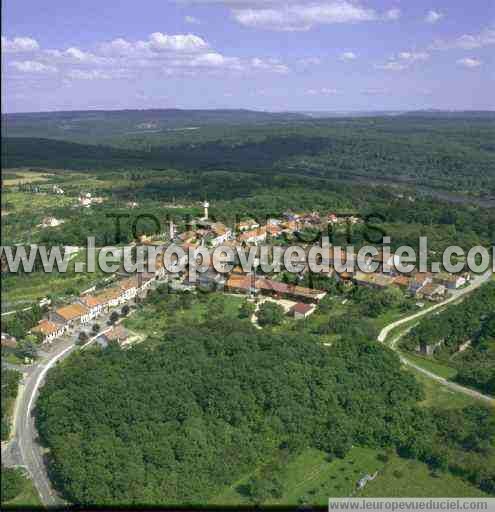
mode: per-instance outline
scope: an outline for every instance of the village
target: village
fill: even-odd
[[[101,345],[113,340],[125,345],[128,334],[121,325],[113,325],[119,314],[113,314],[120,307],[127,309],[133,300],[143,299],[149,290],[164,282],[177,291],[193,291],[198,288],[214,291],[244,295],[257,304],[265,300],[271,300],[279,303],[287,314],[298,320],[308,318],[316,309],[320,301],[327,295],[326,291],[308,287],[297,284],[309,270],[307,262],[298,274],[296,284],[283,282],[277,274],[271,275],[259,273],[256,268],[246,274],[238,263],[227,273],[219,273],[211,266],[193,282],[188,277],[188,260],[184,257],[184,270],[176,273],[168,272],[164,263],[164,253],[172,242],[190,254],[201,246],[214,247],[225,246],[245,250],[254,245],[269,244],[285,233],[292,234],[303,229],[318,228],[326,224],[343,222],[341,218],[332,213],[322,218],[317,212],[305,213],[285,212],[281,219],[271,218],[262,225],[250,218],[242,219],[233,229],[220,222],[209,220],[209,202],[202,203],[204,214],[181,233],[170,221],[168,242],[159,237],[141,236],[140,243],[144,246],[153,246],[158,249],[155,271],[129,275],[122,271],[117,272],[111,285],[99,290],[90,289],[71,302],[60,307],[51,308],[42,320],[30,330],[44,344],[50,344],[55,340],[64,336],[77,336],[84,341],[91,334],[98,336],[98,329],[86,332],[92,322],[104,320],[111,326],[98,340]],[[400,274],[394,270],[397,256],[384,257],[382,251],[369,260],[369,264],[377,263],[378,271],[373,272],[353,271],[337,272],[334,267],[337,257],[344,260],[349,257],[342,248],[339,256],[334,247],[329,247],[323,258],[329,267],[325,277],[334,279],[344,287],[357,286],[380,290],[395,287],[419,301],[417,306],[422,307],[422,301],[440,301],[452,291],[467,285],[470,279],[469,273],[458,274],[418,272]],[[349,217],[344,222],[359,223],[359,217]],[[383,269],[386,264],[392,269],[384,274]],[[308,243],[305,252],[312,247]]]

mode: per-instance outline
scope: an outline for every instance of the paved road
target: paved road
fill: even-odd
[[[378,337],[378,341],[384,343],[391,331],[397,327],[428,314],[470,293],[491,279],[493,271],[489,271],[484,274],[473,278],[470,286],[453,292],[453,295],[444,301],[422,311],[392,323],[382,329]],[[495,406],[495,398],[485,395],[474,390],[449,381],[442,377],[419,366],[408,359],[404,355],[399,355],[402,363],[411,367],[439,383],[455,391],[489,403]],[[401,337],[405,335],[410,329],[409,328],[391,341],[389,345],[393,350],[397,351],[397,344]]]
[[[49,370],[75,350],[76,346],[73,339],[59,342],[50,352],[45,354],[39,363],[31,367],[31,371],[25,376],[22,391],[18,398],[14,422],[14,435],[11,441],[2,445],[2,459],[8,466],[24,466],[29,473],[38,491],[42,503],[47,506],[59,505],[64,503],[52,487],[48,477],[43,457],[43,450],[37,441],[38,435],[34,424],[33,409],[41,386]],[[111,326],[90,339],[81,348],[83,349],[93,343],[97,337],[108,331]]]
[[[445,300],[428,308],[410,316],[396,321],[388,325],[381,330],[378,337],[378,341],[384,342],[390,332],[397,327],[410,321],[421,317],[452,302],[457,300],[465,295],[470,293],[491,279],[492,275],[492,271],[490,270],[485,273],[473,277],[469,286],[456,290],[451,291],[451,296]]]

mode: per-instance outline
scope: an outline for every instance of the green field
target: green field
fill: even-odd
[[[37,491],[32,480],[26,478],[24,489],[17,497],[10,501],[2,504],[2,509],[24,509],[24,510],[36,507],[42,507],[42,503],[40,499]]]
[[[3,300],[11,304],[36,302],[50,295],[52,295],[58,299],[62,299],[66,296],[77,294],[95,284],[100,280],[109,276],[105,274],[96,265],[96,271],[92,273],[83,272],[79,273],[74,273],[74,267],[76,262],[86,262],[86,250],[81,250],[68,264],[67,272],[63,273],[55,272],[50,273],[38,272],[16,275],[9,275],[2,280],[2,288]]]
[[[412,354],[408,352],[407,354],[403,354],[407,359],[428,371],[429,371],[449,380],[453,379],[457,375],[457,370],[448,366],[442,364],[430,358]]]
[[[330,497],[347,497],[351,496],[380,497],[410,496],[419,497],[463,497],[486,496],[482,492],[457,477],[447,474],[433,476],[425,463],[403,459],[394,454],[368,448],[354,447],[345,458],[329,461],[325,453],[312,449],[308,449],[287,464],[283,482],[284,492],[280,499],[267,501],[264,505],[279,505],[294,506],[304,504],[319,506],[326,506]],[[243,487],[254,473],[246,476],[209,501],[209,505],[221,506],[253,505],[243,493]],[[357,481],[366,474],[372,474],[378,470],[378,476],[361,491],[357,491]],[[380,455],[385,456],[383,460]]]
[[[410,367],[406,367],[408,372],[409,371],[414,374],[416,380],[422,384],[426,395],[425,400],[420,405],[427,407],[447,409],[453,409],[465,407],[476,402],[472,397],[451,390],[426,376],[420,372]]]

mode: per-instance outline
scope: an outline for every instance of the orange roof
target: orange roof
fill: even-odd
[[[102,303],[100,299],[94,296],[90,295],[88,295],[81,297],[80,300],[84,305],[90,308],[96,307]]]
[[[44,319],[37,323],[39,324],[30,330],[33,332],[38,332],[44,335],[48,335],[56,332],[62,327],[61,325],[45,319]]]
[[[267,229],[266,226],[262,226],[262,227],[242,233],[239,237],[240,240],[247,240],[252,238],[256,238],[266,236]]]
[[[408,287],[410,283],[410,278],[406,276],[401,275],[396,277],[395,277],[393,282],[397,285],[403,287]]]
[[[120,297],[121,293],[122,293],[120,289],[113,287],[114,288],[109,288],[103,291],[97,295],[97,298],[102,302],[100,303],[105,303],[113,299],[116,299]]]
[[[277,293],[312,299],[320,297],[322,294],[325,295],[325,291],[315,289],[311,289],[294,285],[290,285],[264,278],[256,278],[256,288],[259,290],[271,291]],[[232,274],[226,283],[228,287],[245,290],[249,290],[253,284],[252,275],[244,275]]]
[[[268,225],[266,228],[267,232],[271,234],[272,235],[277,235],[281,233],[282,231],[282,230],[279,226],[275,225]]]
[[[417,283],[424,283],[427,279],[431,279],[432,278],[432,274],[428,272],[423,272],[425,273],[418,272],[413,276],[413,280]]]
[[[56,310],[56,313],[67,321],[79,318],[83,315],[87,313],[88,311],[86,307],[80,304],[75,303],[67,306],[65,306]]]

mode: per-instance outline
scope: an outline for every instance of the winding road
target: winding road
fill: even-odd
[[[33,481],[42,502],[46,506],[55,506],[63,504],[63,500],[59,497],[52,486],[47,473],[43,449],[38,442],[38,436],[34,421],[33,410],[39,391],[49,370],[60,361],[67,357],[77,348],[83,349],[95,341],[97,337],[111,329],[110,327],[90,338],[82,347],[77,347],[72,340],[59,343],[50,353],[45,353],[41,361],[23,372],[24,377],[22,386],[16,402],[12,438],[6,443],[2,443],[2,462],[8,466],[20,466],[25,468]]]
[[[491,279],[493,273],[490,269],[486,273],[473,277],[468,287],[453,291],[451,296],[447,299],[424,310],[412,315],[396,321],[384,327],[380,332],[378,336],[378,341],[384,343],[389,335],[394,329],[431,313],[455,301],[472,292]],[[495,399],[472,389],[459,385],[421,367],[408,359],[399,352],[400,359],[403,364],[415,369],[431,379],[447,387],[456,392],[459,392],[479,400],[495,405]],[[388,345],[393,350],[398,352],[397,345],[398,341],[411,329],[409,328],[404,331],[393,339]]]

